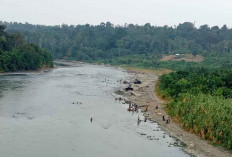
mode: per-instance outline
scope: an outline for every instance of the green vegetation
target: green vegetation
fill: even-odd
[[[17,33],[15,34],[10,35],[4,31],[5,27],[6,26],[0,25],[0,72],[6,72],[24,70],[35,70],[39,69],[43,67],[52,67],[53,65],[52,56],[50,52],[46,50],[42,49],[37,46],[33,44],[26,44],[21,35]]]
[[[19,32],[23,34],[25,40],[30,43],[33,43],[43,48],[50,50],[55,58],[71,59],[90,62],[102,62],[112,64],[123,64],[142,67],[166,67],[174,69],[178,69],[192,65],[198,65],[198,63],[184,62],[161,62],[159,61],[162,55],[176,54],[191,54],[196,55],[198,54],[206,57],[205,64],[201,64],[204,66],[210,62],[214,63],[213,65],[218,66],[228,61],[228,56],[232,51],[232,29],[230,29],[225,25],[221,28],[215,26],[210,28],[208,25],[203,25],[198,28],[195,27],[193,23],[186,22],[175,27],[170,27],[166,26],[160,27],[156,26],[152,26],[148,23],[142,26],[130,24],[122,26],[115,26],[109,22],[94,26],[88,24],[84,25],[70,26],[64,24],[60,26],[52,26],[36,25],[17,23],[11,23],[1,22],[7,25],[7,31],[11,33]]]
[[[203,138],[211,140],[216,144],[220,144],[228,149],[232,149],[232,70],[226,70],[199,68],[188,68],[190,69],[181,70],[167,74],[161,75],[160,80],[159,89],[161,89],[161,93],[165,96],[171,97],[173,99],[167,106],[169,114],[173,116],[176,120],[180,122],[184,128],[199,135]]]
[[[7,46],[1,46],[1,57],[7,62],[0,62],[8,65],[1,65],[1,68],[5,71],[17,69],[31,69],[40,67],[43,65],[50,65],[50,60],[44,62],[39,59],[32,60],[27,58],[37,58],[43,54],[44,58],[52,58],[49,54],[34,45],[18,46],[23,40],[18,37],[18,32],[22,33],[26,41],[47,49],[51,51],[54,58],[65,59],[72,59],[81,61],[105,63],[116,65],[125,65],[134,67],[151,68],[165,68],[177,70],[169,74],[165,74],[160,77],[159,92],[172,100],[168,105],[168,111],[175,119],[181,123],[184,128],[199,135],[203,138],[211,140],[216,144],[220,144],[232,150],[232,69],[232,30],[225,25],[221,28],[217,26],[211,27],[204,25],[197,28],[192,23],[186,22],[175,27],[162,26],[162,27],[152,26],[148,23],[142,26],[132,24],[121,26],[115,26],[109,22],[94,26],[88,24],[84,25],[70,26],[64,24],[60,26],[50,26],[3,22],[7,27],[7,32],[11,33],[9,40],[7,40],[0,33],[0,43],[14,41],[15,47],[10,44],[12,48],[8,49]],[[163,55],[170,55],[173,54],[192,54],[193,56],[200,55],[206,59],[201,62],[169,61],[160,61]],[[18,61],[23,61],[28,59],[32,62],[26,61],[22,64]],[[11,67],[18,64],[23,66]],[[31,66],[24,66],[28,64]]]

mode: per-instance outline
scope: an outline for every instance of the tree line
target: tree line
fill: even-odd
[[[37,70],[43,67],[52,67],[53,65],[53,61],[51,53],[47,50],[39,48],[39,47],[34,44],[30,43],[30,44],[26,43],[21,34],[19,33],[10,34],[4,31],[6,27],[4,25],[0,25],[0,72],[20,71],[29,70]]]
[[[0,22],[7,25],[7,31],[11,33],[20,32],[23,34],[24,38],[27,42],[36,44],[40,47],[50,50],[55,58],[77,59],[83,61],[95,62],[97,61],[111,63],[127,63],[125,64],[136,63],[141,64],[144,66],[154,66],[159,64],[159,58],[164,54],[191,54],[195,55],[200,54],[204,56],[212,56],[221,57],[232,52],[232,29],[230,29],[225,25],[220,28],[217,26],[210,27],[207,25],[203,25],[198,28],[196,28],[194,24],[189,22],[182,23],[175,27],[163,26],[164,27],[157,26],[153,26],[148,23],[144,25],[125,24],[124,26],[114,26],[112,23],[108,22],[93,26],[88,24],[84,25],[62,25],[56,26],[34,25],[27,23],[24,24],[15,22],[14,23]]]

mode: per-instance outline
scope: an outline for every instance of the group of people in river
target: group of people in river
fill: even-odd
[[[136,104],[131,103],[130,105],[129,103],[129,108],[127,109],[130,113],[130,111],[135,112],[133,111],[137,112],[138,110],[138,105]]]
[[[127,110],[130,112],[132,111],[133,112],[138,112],[138,105],[134,103],[129,103],[129,106]],[[170,123],[170,119],[169,115],[167,119],[166,120],[165,115],[162,116],[164,122],[165,120],[167,125],[168,124]],[[122,101],[124,101],[126,100],[120,97],[115,97],[115,101],[120,101],[118,102]],[[143,111],[143,112],[147,112],[148,110],[148,104]],[[157,110],[159,109],[159,105],[157,103],[155,106],[155,110],[156,108]],[[141,121],[139,115],[138,117],[138,125]],[[145,123],[147,121],[147,117],[145,117],[144,120]],[[158,114],[163,114],[159,111],[158,111]]]
[[[136,104],[129,104],[128,112],[129,110],[129,112],[131,111],[135,112],[133,111],[137,112],[138,110],[138,105]],[[166,121],[166,124],[169,124],[170,123],[170,119],[169,115],[167,119],[166,120],[165,115],[162,116],[163,121]],[[138,122],[138,125],[142,120],[140,118],[140,116],[138,116],[138,120],[137,118]],[[148,111],[148,107],[147,105],[144,111],[147,112]],[[147,119],[147,115],[146,117],[145,115],[144,122],[146,122],[148,118]],[[91,124],[93,121],[93,117],[91,117],[90,120]],[[158,109],[158,105],[156,105],[156,109]],[[149,117],[149,114],[148,115]]]
[[[127,110],[130,112],[132,111],[133,112],[138,112],[138,105],[134,103],[129,103],[129,106]],[[162,116],[163,121],[166,121],[166,124],[169,124],[170,123],[170,119],[169,115],[167,119],[166,120],[165,115]],[[115,97],[115,101],[120,101],[118,102],[125,101],[127,100],[120,97]],[[148,104],[143,111],[146,112],[148,111]],[[138,115],[138,124],[142,121]],[[156,104],[155,109],[158,109],[159,108],[158,104]],[[145,115],[144,122],[146,122],[148,118],[147,119],[147,115],[146,117]],[[90,120],[91,124],[93,121],[93,117],[91,117]],[[161,115],[160,111],[158,111],[158,115],[160,113]],[[149,114],[148,115],[149,117]]]

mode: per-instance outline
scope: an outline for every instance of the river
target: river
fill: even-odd
[[[5,157],[160,157],[184,157],[189,155],[184,152],[181,147],[177,147],[169,144],[177,140],[170,137],[163,131],[159,127],[155,122],[142,122],[137,126],[137,115],[142,117],[142,113],[128,113],[127,110],[128,105],[114,101],[114,91],[121,85],[117,80],[128,78],[129,74],[122,70],[110,67],[106,67],[98,65],[92,65],[84,64],[76,67],[60,67],[49,72],[43,73],[8,75],[0,76],[0,156]],[[93,117],[93,123],[90,122],[90,117]]]

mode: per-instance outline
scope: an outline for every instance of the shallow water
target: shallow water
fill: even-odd
[[[12,75],[0,76],[0,156],[5,157],[142,157],[156,157],[160,156],[165,157],[176,156],[174,157],[190,156],[182,151],[182,147],[176,147],[169,144],[176,141],[176,139],[171,138],[162,131],[156,123],[149,122],[137,124],[137,116],[143,117],[141,113],[128,113],[126,110],[128,105],[119,103],[114,101],[114,91],[119,85],[118,79],[129,77],[127,73],[119,69],[93,65],[84,65],[80,67],[59,68],[47,73],[42,74]],[[90,123],[91,115],[94,122]]]

